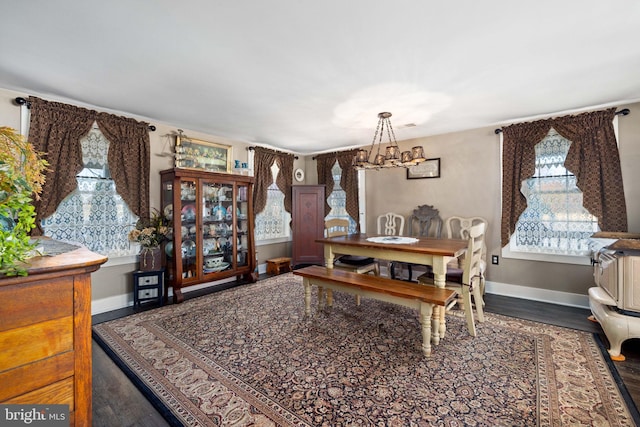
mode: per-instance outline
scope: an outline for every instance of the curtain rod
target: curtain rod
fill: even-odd
[[[15,98],[15,103],[20,106],[25,105],[28,107],[26,108],[30,108],[30,104],[27,99],[26,99],[22,97],[19,97]],[[156,126],[152,125],[149,125],[148,128],[152,131],[156,131]]]
[[[615,115],[620,115],[625,116],[629,114],[630,114],[630,110],[627,108],[624,109],[616,112]],[[502,128],[498,128],[494,130],[495,135],[496,134],[500,134],[502,132]]]
[[[253,151],[254,151],[254,148],[256,147],[250,146],[246,148],[248,149],[246,150]],[[297,158],[299,157],[294,155],[294,159],[299,159]],[[288,153],[282,152],[285,154],[290,154],[292,153]],[[273,150],[276,151],[278,150]]]

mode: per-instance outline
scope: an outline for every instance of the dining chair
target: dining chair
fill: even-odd
[[[450,216],[445,222],[445,229],[446,237],[450,239],[468,239],[470,228],[475,225],[481,223],[485,224],[485,234],[488,227],[488,221],[481,217],[470,217]],[[447,267],[447,281],[456,281],[461,283],[463,274],[462,265],[464,259],[464,255],[451,261]],[[480,264],[480,293],[484,296],[485,288],[486,254],[486,245],[483,241],[482,256]]]
[[[413,210],[412,214],[408,219],[408,224],[407,226],[409,235],[413,237],[426,237],[441,238],[443,221],[439,214],[439,210],[435,209],[433,205],[420,205]],[[430,266],[424,266],[420,264],[403,263],[402,266],[406,266],[408,271],[408,281],[412,281],[413,271],[416,268],[424,268],[430,272]],[[395,273],[392,268],[392,278],[395,278]]]
[[[404,236],[404,231],[405,219],[403,215],[391,212],[390,212],[377,216],[377,235],[396,236]],[[397,263],[393,261],[383,260],[378,260],[378,264],[386,266],[387,275],[395,279]]]
[[[372,273],[377,276],[379,276],[379,265],[374,258],[350,255],[343,255],[334,260],[334,267],[351,271],[362,274]],[[349,234],[349,223],[348,219],[336,218],[325,221],[325,233],[326,237],[345,236]]]
[[[463,268],[462,283],[447,281],[444,288],[455,290],[459,296],[458,300],[446,307],[447,311],[451,309],[456,303],[460,303],[461,307],[464,311],[469,334],[476,337],[476,330],[473,311],[472,296],[475,303],[476,314],[479,322],[483,322],[484,318],[483,307],[482,307],[479,281],[480,275],[480,266],[484,241],[486,225],[483,223],[479,223],[470,227],[468,234],[468,243],[463,262]],[[426,273],[418,277],[418,281],[423,284],[435,286],[433,276]]]
[[[405,219],[402,215],[392,212],[388,212],[377,217],[377,235],[388,235],[403,236],[404,231]]]
[[[367,274],[372,273],[376,276],[380,275],[379,263],[374,258],[352,255],[342,255],[334,260],[333,267],[361,274]],[[326,237],[330,237],[345,236],[349,234],[349,220],[340,218],[335,218],[325,221],[325,233]],[[356,305],[359,306],[361,300],[360,295],[356,295]],[[331,301],[331,290],[328,290],[327,298]],[[319,287],[318,291],[321,293],[322,291]]]

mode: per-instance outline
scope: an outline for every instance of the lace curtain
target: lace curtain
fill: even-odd
[[[521,191],[527,200],[527,206],[517,222],[513,244],[518,251],[583,255],[589,252],[588,242],[591,235],[598,230],[597,219],[583,207],[583,195],[576,185],[576,177],[565,168],[564,164],[572,142],[558,134],[552,127],[548,134],[535,147],[535,176],[524,181]]]
[[[87,135],[80,140],[84,167],[74,179],[78,186],[59,204],[55,212],[41,222],[45,235],[54,239],[74,243],[79,243],[96,252],[111,256],[129,255],[138,252],[137,247],[132,247],[126,236],[138,219],[117,192],[115,182],[111,179],[107,161],[110,144],[99,129],[91,129]]]

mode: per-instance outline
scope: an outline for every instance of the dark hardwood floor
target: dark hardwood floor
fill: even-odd
[[[93,426],[113,427],[120,426],[151,426],[156,427],[169,425],[162,416],[99,346],[94,340],[93,345]],[[508,297],[486,294],[485,299],[487,311],[514,317],[543,322],[560,326],[598,333],[606,340],[599,325],[588,320],[589,310]],[[623,353],[626,357],[625,362],[613,362],[636,406],[640,408],[640,340],[632,339],[623,343]],[[127,308],[94,316],[93,320],[94,324],[135,313],[154,306],[150,305],[139,309]],[[223,288],[219,287],[214,290],[203,290],[185,294],[185,299],[197,297]]]

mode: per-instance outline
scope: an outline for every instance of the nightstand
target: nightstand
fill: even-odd
[[[134,307],[140,307],[142,302],[152,301],[155,300],[159,305],[163,305],[164,273],[164,269],[159,270],[149,271],[137,271],[133,272],[134,288]]]

